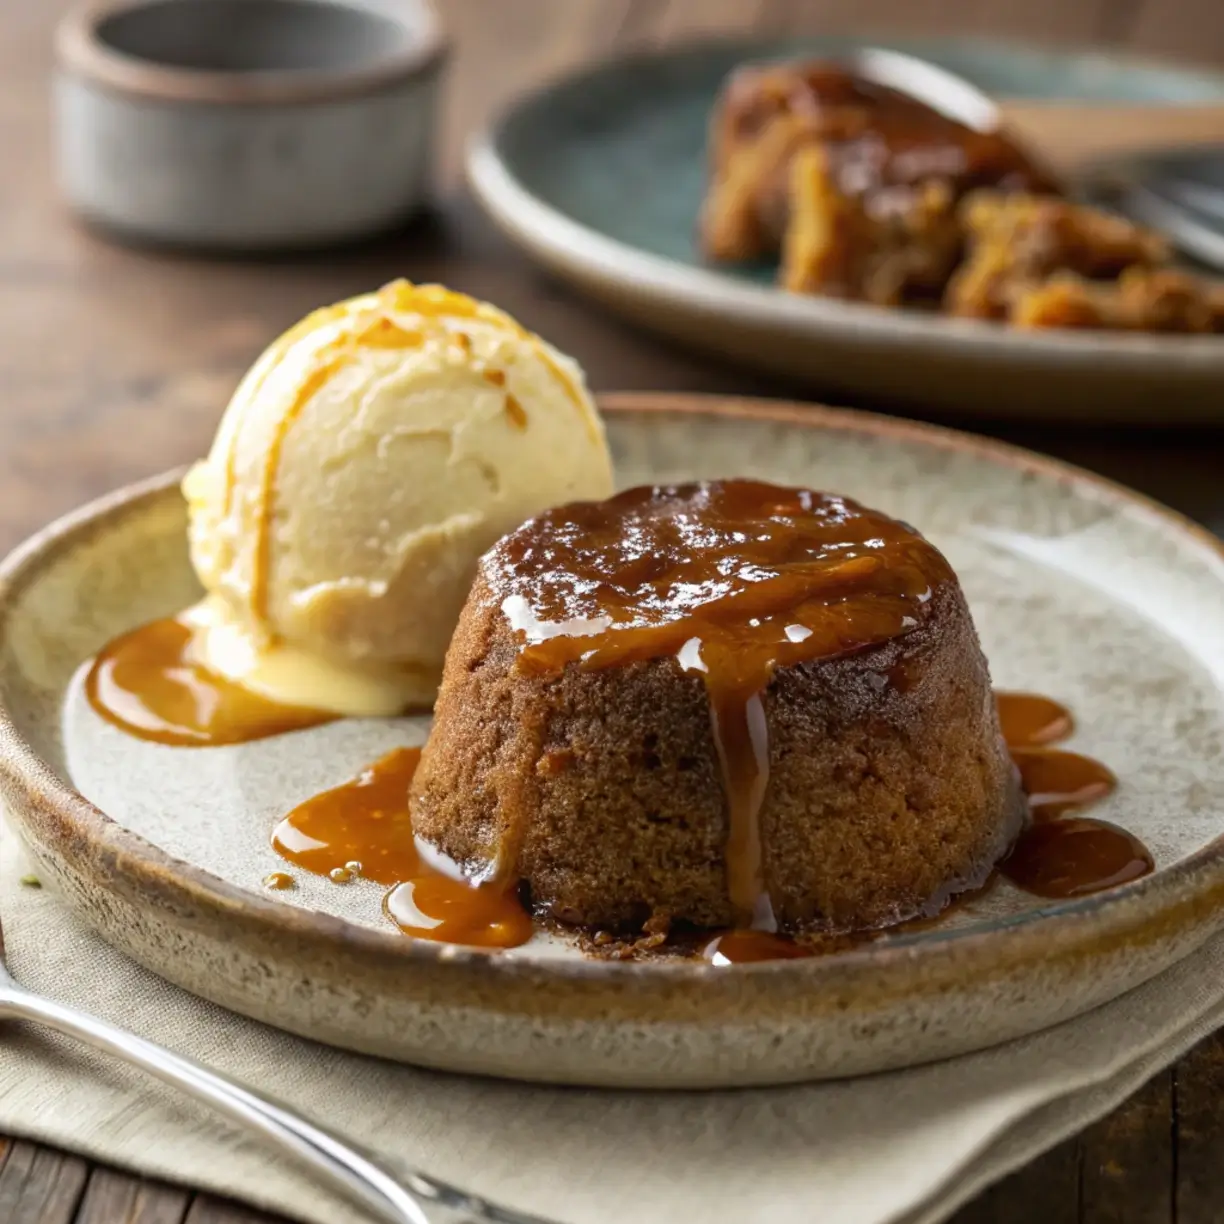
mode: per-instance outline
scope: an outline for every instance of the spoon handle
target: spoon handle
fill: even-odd
[[[1216,103],[1177,104],[1141,103],[1085,103],[1015,99],[1005,99],[998,105],[1003,123],[1017,136],[1039,152],[1043,159],[1061,171],[1072,172],[1102,160],[1122,158],[1144,151],[1205,144],[1224,144],[1224,105]]]
[[[35,1021],[118,1057],[195,1097],[283,1150],[342,1194],[390,1224],[432,1224],[422,1201],[430,1201],[466,1215],[469,1220],[495,1221],[499,1224],[544,1224],[503,1210],[446,1185],[414,1174],[407,1185],[348,1145],[299,1116],[198,1063],[98,1019],[10,983],[0,984],[0,1016]]]

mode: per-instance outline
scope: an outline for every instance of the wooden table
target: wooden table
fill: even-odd
[[[440,168],[439,206],[434,215],[396,239],[325,256],[267,262],[218,263],[118,249],[76,228],[63,213],[50,181],[46,104],[49,30],[65,0],[4,0],[0,32],[0,553],[47,520],[110,488],[201,454],[239,374],[271,336],[312,308],[399,276],[442,281],[500,304],[584,361],[596,388],[675,389],[782,395],[796,390],[686,355],[605,316],[535,271],[497,236],[457,185],[461,137],[513,92],[579,61],[624,46],[734,29],[827,30],[860,27],[1001,33],[1036,39],[1121,44],[1224,62],[1224,24],[1217,0],[819,0],[445,0],[445,16],[458,40]],[[1224,1038],[1212,1038],[1109,1118],[986,1194],[957,1217],[958,1224],[1214,1224],[1224,1219]],[[143,1181],[34,1144],[0,1138],[0,1224],[236,1224],[269,1218],[202,1195]],[[987,431],[1069,459],[1148,491],[1224,534],[1224,490],[1220,442],[1209,434],[1147,434],[1011,426]]]

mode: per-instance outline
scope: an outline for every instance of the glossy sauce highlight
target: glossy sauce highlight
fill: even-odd
[[[1115,790],[1118,782],[1111,770],[1093,758],[1047,746],[1071,735],[1075,725],[1069,709],[1036,694],[998,693],[996,697],[1003,734],[1018,769],[1029,804],[1031,822],[998,870],[1023,890],[1056,900],[1083,896],[1141,878],[1155,869],[1152,855],[1138,838],[1113,823],[1077,815]]]
[[[332,722],[335,716],[320,710],[285,705],[260,696],[194,661],[192,650],[193,630],[185,617],[154,621],[112,641],[95,657],[86,675],[85,692],[91,707],[108,722],[136,738],[178,747],[206,747],[242,743]]]
[[[495,884],[478,885],[445,872],[418,853],[408,805],[408,790],[420,756],[419,747],[394,749],[349,782],[308,799],[283,818],[273,831],[272,846],[286,861],[342,884],[357,876],[391,887],[384,900],[384,911],[404,933],[416,938],[494,948],[510,948],[526,942],[533,933],[532,920],[519,901],[516,890]]]
[[[730,815],[725,857],[729,896],[743,926],[771,932],[775,925],[763,878],[758,818],[769,777],[768,727],[762,699],[775,670],[879,644],[906,635],[925,621],[935,591],[954,577],[942,555],[909,527],[847,499],[753,481],[735,480],[668,487],[637,487],[602,503],[577,503],[547,512],[497,545],[482,563],[498,572],[494,586],[511,592],[501,607],[520,640],[519,667],[554,674],[570,663],[596,669],[673,656],[685,672],[701,678],[707,694]]]

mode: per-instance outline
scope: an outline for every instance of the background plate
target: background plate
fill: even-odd
[[[786,293],[773,286],[775,264],[706,266],[695,247],[695,224],[705,188],[705,128],[720,82],[735,65],[747,59],[838,53],[867,43],[863,38],[830,37],[760,43],[719,43],[620,60],[578,73],[519,101],[469,150],[468,171],[476,193],[499,226],[548,267],[643,326],[767,370],[807,379],[824,393],[973,414],[1160,422],[1224,420],[1224,338],[1072,332],[1019,332],[994,323],[955,319]],[[1219,104],[1224,98],[1224,77],[1098,55],[1031,50],[983,41],[869,40],[922,56],[956,71],[998,97],[1094,101]]]
[[[1002,885],[945,924],[824,958],[735,967],[595,962],[556,942],[502,955],[405,939],[381,919],[377,888],[309,880],[293,893],[267,893],[259,880],[281,864],[266,845],[272,823],[299,799],[351,775],[388,745],[422,736],[419,721],[344,722],[238,748],[184,751],[130,740],[93,716],[73,683],[82,662],[115,633],[183,606],[198,594],[185,552],[183,506],[173,474],[83,509],[18,550],[0,572],[0,788],[42,874],[114,944],[173,981],[233,1009],[299,1033],[367,1052],[464,1071],[590,1084],[697,1086],[777,1082],[876,1070],[964,1052],[1057,1022],[1122,993],[1197,946],[1219,923],[1224,893],[1224,753],[1224,558],[1216,541],[1173,514],[1086,474],[1013,449],[942,430],[819,408],[683,397],[613,396],[604,400],[620,483],[740,474],[838,489],[910,520],[944,548],[961,576],[999,685],[1037,689],[1069,702],[1082,721],[1073,746],[1098,756],[1119,772],[1122,786],[1101,812],[1138,833],[1156,853],[1156,875],[1076,903],[1045,904]]]

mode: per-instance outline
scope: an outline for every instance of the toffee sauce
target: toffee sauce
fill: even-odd
[[[571,663],[596,669],[670,655],[705,684],[730,813],[726,860],[728,891],[742,918],[737,930],[713,934],[702,955],[717,965],[812,955],[813,949],[777,934],[762,875],[759,813],[768,783],[768,743],[762,696],[775,670],[902,637],[924,622],[938,587],[955,579],[943,556],[908,526],[842,498],[747,481],[630,490],[606,503],[563,506],[535,520],[544,529],[507,537],[488,557],[511,594],[502,608],[520,637],[520,666],[551,674]],[[412,937],[494,948],[514,947],[530,939],[534,927],[513,880],[474,883],[414,839],[407,793],[421,750],[406,747],[388,754],[355,779],[305,801],[277,824],[272,845],[289,863],[344,884],[358,876],[388,887],[383,910]],[[1099,761],[1055,747],[1073,733],[1075,722],[1066,707],[1036,694],[998,693],[999,723],[1029,798],[1031,821],[998,871],[1026,891],[1052,898],[1076,897],[1136,879],[1154,869],[1152,856],[1137,838],[1114,825],[1078,814],[1116,789],[1116,777]],[[86,676],[86,696],[99,715],[137,737],[182,747],[236,743],[317,725],[333,716],[270,702],[204,669],[191,658],[192,627],[182,618],[170,618],[118,638],[100,653]],[[284,889],[292,879],[274,872],[266,886]]]
[[[207,747],[247,742],[316,726],[334,720],[336,716],[324,711],[282,704],[256,694],[193,660],[193,629],[183,617],[156,620],[112,641],[94,658],[85,678],[85,694],[91,706],[103,719],[136,738],[178,747]]]
[[[1001,730],[1018,769],[1029,804],[1030,822],[1011,852],[999,865],[1000,873],[1022,889],[1039,896],[1060,899],[1083,896],[1140,878],[1154,870],[1153,856],[1137,837],[1109,822],[1076,814],[1114,792],[1118,781],[1108,768],[1090,757],[1047,746],[1065,739],[1075,728],[1070,711],[1045,697],[1024,693],[996,693]]]
[[[416,938],[490,948],[509,948],[525,943],[533,933],[532,920],[520,902],[516,890],[495,884],[474,885],[457,872],[449,872],[431,855],[421,855],[414,837],[408,805],[408,790],[420,756],[419,747],[394,749],[352,780],[306,800],[276,824],[271,845],[286,861],[342,884],[358,877],[391,887],[384,900],[384,912],[406,934]]]

